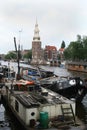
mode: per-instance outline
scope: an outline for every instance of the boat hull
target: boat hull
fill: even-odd
[[[82,102],[82,101],[85,96],[87,92],[87,89],[84,83],[81,79],[76,77],[77,78],[68,79],[70,80],[67,79],[63,81],[64,80],[60,80],[57,82],[52,83],[54,84],[44,85],[44,87],[46,87],[51,90],[58,93],[63,96],[70,99],[75,99],[76,102]],[[75,80],[75,84],[73,83]]]

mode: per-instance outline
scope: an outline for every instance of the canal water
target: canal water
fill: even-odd
[[[24,130],[20,124],[14,117],[12,113],[4,107],[2,103],[0,105],[0,130]],[[74,72],[67,71],[66,69],[57,67],[41,66],[44,68],[49,70],[53,70],[55,74],[59,75],[60,76],[66,76],[64,77],[69,76],[69,77],[72,76],[70,77],[74,76],[78,76],[82,78],[87,78],[87,74],[86,73]],[[86,126],[87,126],[87,95],[86,95],[83,100],[82,103],[77,105],[76,108],[76,113],[80,120],[83,121]],[[17,72],[17,63],[11,63],[11,66],[15,67]],[[7,62],[3,62],[2,60],[1,64],[3,64],[8,65],[8,64]],[[73,128],[72,130],[77,130]],[[24,65],[27,66],[29,65]]]

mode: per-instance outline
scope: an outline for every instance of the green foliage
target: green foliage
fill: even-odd
[[[84,36],[82,39],[80,35],[77,35],[77,41],[70,42],[69,46],[65,49],[64,54],[65,59],[74,60],[74,61],[87,60],[87,36]]]
[[[29,59],[32,59],[32,50],[28,50],[30,51],[22,57],[24,58]]]
[[[5,59],[9,60],[13,59],[17,59],[17,54],[13,52],[9,52],[6,56],[5,54]]]
[[[65,48],[65,43],[66,42],[62,41],[61,46],[61,48]]]

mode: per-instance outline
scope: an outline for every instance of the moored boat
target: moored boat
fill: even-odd
[[[4,65],[0,65],[0,78],[4,78],[2,77],[9,78],[15,78],[16,72],[14,70],[13,66],[9,67],[11,66]]]
[[[35,81],[35,82],[40,84],[41,86],[49,89],[62,95],[65,97],[69,98],[70,99],[74,99],[75,101],[81,103],[84,98],[87,92],[86,82],[82,79],[79,77],[63,77],[57,76],[52,73],[52,75],[50,76],[42,77],[39,75],[38,77],[34,75],[31,76],[28,74],[28,73],[22,76],[25,77],[24,79],[30,80],[30,76],[32,78],[31,79]],[[41,71],[36,71],[39,72],[41,75]]]
[[[28,81],[26,84],[22,82],[21,84],[18,83],[14,85],[14,83],[11,89],[7,87],[6,88],[6,93],[4,96],[3,94],[4,100],[16,117],[25,128],[27,130],[28,130],[32,129],[33,126],[33,130],[36,128],[39,129],[47,129],[51,120],[52,124],[54,119],[58,119],[58,121],[61,121],[61,119],[65,121],[65,117],[69,116],[68,117],[73,123],[74,125],[74,122],[72,121],[75,117],[75,102],[72,101],[48,89],[42,88],[44,87],[39,88],[40,86],[38,88],[36,87],[32,84],[32,86],[29,86],[27,87],[28,89],[29,90],[25,91],[22,88],[23,84],[26,88],[26,85],[30,85],[32,83],[28,83]],[[69,110],[67,115],[63,115],[63,111],[62,113],[63,108],[66,109],[68,108]],[[18,86],[21,85],[20,90],[16,88],[15,90],[16,85]],[[32,89],[29,89],[30,88],[28,87],[32,87]],[[39,125],[36,124],[39,122]],[[73,114],[73,118],[72,120],[72,116]],[[69,111],[72,110],[71,112]]]
[[[20,70],[21,68],[21,73],[24,77],[24,75],[32,76],[40,78],[45,78],[49,77],[54,76],[54,72],[53,71],[44,69],[39,67],[23,67],[21,66]]]
[[[45,80],[41,80],[40,83],[43,87],[50,89],[53,91],[58,93],[64,96],[65,97],[70,98],[68,99],[73,99],[77,102],[82,102],[83,99],[87,93],[87,89],[86,82],[79,77],[71,77],[73,78],[65,77],[55,77],[57,78],[52,78],[54,79],[50,78]]]
[[[72,62],[66,62],[66,66],[65,64],[67,70],[72,71],[82,72],[87,73],[87,62],[76,62],[70,61]]]

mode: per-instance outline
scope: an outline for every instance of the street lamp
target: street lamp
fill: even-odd
[[[21,42],[21,34],[22,30],[23,29],[19,30],[19,45]]]

